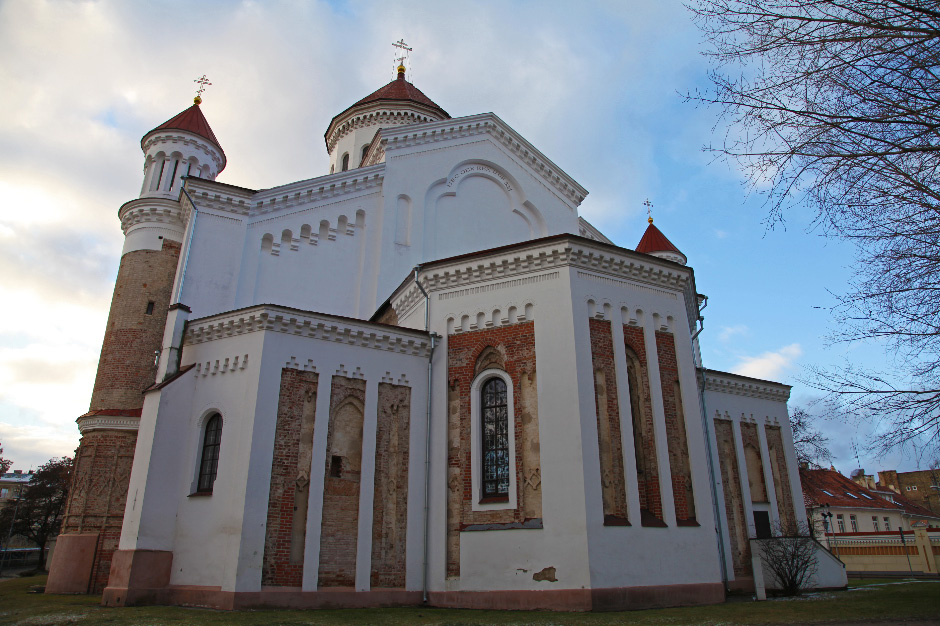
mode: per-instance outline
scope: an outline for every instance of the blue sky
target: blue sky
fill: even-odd
[[[580,212],[620,246],[635,247],[646,225],[645,199],[651,199],[656,225],[688,256],[700,291],[710,296],[701,346],[706,366],[794,384],[791,406],[807,404],[814,394],[796,381],[807,365],[884,363],[879,346],[829,346],[824,338],[832,327],[827,309],[845,286],[853,264],[852,249],[811,231],[812,214],[794,209],[786,223],[769,230],[761,196],[742,184],[744,173],[702,151],[702,145],[720,142],[723,129],[713,129],[717,112],[684,102],[680,94],[706,87],[707,60],[700,55],[701,38],[680,2],[307,2],[52,2],[45,0],[0,0],[0,199],[0,385],[0,443],[20,470],[73,451],[79,438],[74,419],[87,410],[122,241],[116,210],[139,193],[142,176],[141,136],[190,105],[198,75],[212,80],[202,108],[229,158],[219,181],[262,189],[324,174],[329,166],[322,135],[333,115],[394,78],[392,42],[402,37],[414,48],[409,79],[454,117],[492,110],[590,191]],[[850,442],[870,439],[865,425],[819,422],[833,442],[837,467],[845,473],[857,466]],[[911,457],[872,458],[861,451],[865,470],[915,468]]]

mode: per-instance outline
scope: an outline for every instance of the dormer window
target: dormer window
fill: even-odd
[[[848,496],[854,499],[858,499],[859,498],[855,495],[849,492],[845,492],[847,496]]]
[[[834,497],[833,494],[826,490],[822,490],[822,492],[831,497]]]

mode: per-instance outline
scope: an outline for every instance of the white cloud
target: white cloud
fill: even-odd
[[[718,334],[719,341],[723,342],[727,342],[736,335],[740,335],[747,336],[750,332],[748,326],[743,324],[737,324],[739,325],[727,326],[722,326]]]
[[[778,380],[795,365],[795,361],[800,357],[803,351],[797,342],[783,347],[776,351],[765,352],[755,357],[740,357],[740,362],[732,368],[732,372],[738,374],[766,380]]]

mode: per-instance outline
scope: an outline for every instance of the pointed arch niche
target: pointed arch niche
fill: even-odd
[[[425,229],[425,245],[431,259],[457,255],[481,249],[501,246],[542,237],[548,234],[543,215],[526,197],[518,181],[502,167],[487,160],[469,160],[455,165],[446,177],[435,182],[426,194]]]

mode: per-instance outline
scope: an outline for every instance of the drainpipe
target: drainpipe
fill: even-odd
[[[426,422],[425,478],[424,493],[423,541],[422,594],[422,600],[423,604],[428,604],[429,530],[429,493],[430,489],[431,419],[432,377],[432,364],[437,336],[429,330],[430,297],[419,281],[420,264],[414,267],[414,282],[425,298],[425,332],[429,333],[431,341],[427,369]]]
[[[712,439],[707,412],[705,405],[704,386],[704,368],[699,368],[698,372],[701,377],[698,381],[700,406],[703,430],[705,435],[706,453],[710,486],[712,494],[713,512],[715,523],[717,544],[723,584],[727,592],[728,586],[728,576],[724,543],[724,536],[721,519],[715,470],[714,464],[715,460],[712,450]],[[709,297],[705,296],[702,306],[698,309],[699,313],[698,320],[699,327],[691,337],[693,364],[696,360],[695,341],[704,328],[702,312],[707,306]]]

